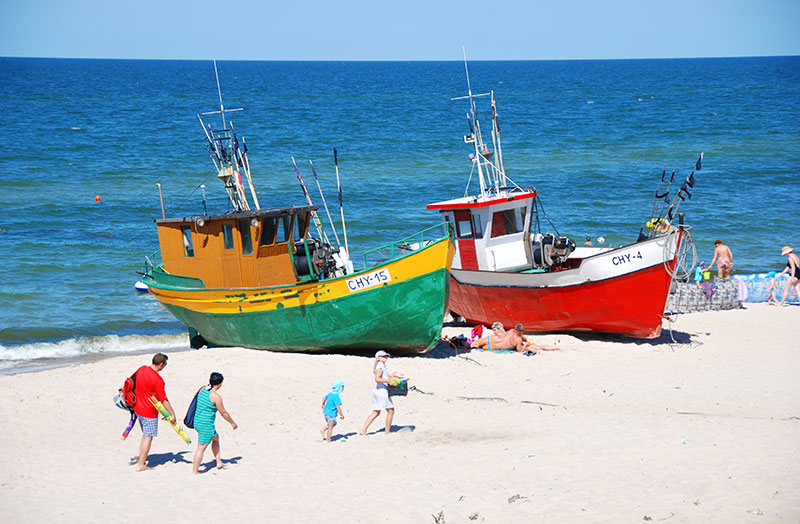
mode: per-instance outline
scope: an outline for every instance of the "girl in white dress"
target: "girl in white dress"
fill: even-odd
[[[381,410],[386,410],[385,434],[389,434],[391,430],[391,425],[394,413],[394,405],[388,393],[388,389],[390,373],[387,368],[386,363],[390,356],[387,352],[380,350],[375,355],[374,373],[375,385],[372,397],[372,412],[368,417],[359,433],[361,435],[365,435],[370,425],[380,414]]]

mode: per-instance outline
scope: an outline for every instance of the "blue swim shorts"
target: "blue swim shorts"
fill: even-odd
[[[144,436],[149,437],[158,437],[158,418],[150,418],[141,416],[137,414],[137,418],[138,420]]]
[[[337,420],[336,416],[331,417],[327,415],[324,415],[325,420],[328,425],[332,424],[335,425],[337,424]]]

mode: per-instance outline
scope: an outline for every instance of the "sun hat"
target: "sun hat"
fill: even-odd
[[[344,381],[340,380],[337,379],[332,382],[332,393],[338,394],[341,393],[343,388],[346,384]]]
[[[375,358],[384,357],[390,357],[390,355],[388,352],[381,350],[380,350],[375,354]]]
[[[791,247],[787,245],[782,248],[781,256],[787,255],[793,252],[794,251]]]

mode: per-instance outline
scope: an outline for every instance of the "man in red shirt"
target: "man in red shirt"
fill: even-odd
[[[158,352],[152,359],[152,365],[140,367],[135,373],[136,383],[134,390],[136,401],[134,405],[134,410],[143,433],[140,444],[136,471],[142,471],[146,469],[146,461],[152,442],[152,438],[158,435],[158,412],[150,400],[150,396],[155,396],[170,413],[172,421],[176,423],[176,417],[173,409],[166,396],[164,379],[159,374],[167,365],[167,355]]]

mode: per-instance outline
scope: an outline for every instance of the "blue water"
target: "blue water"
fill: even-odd
[[[162,183],[168,216],[202,213],[199,184],[206,181],[209,213],[227,211],[226,197],[214,176],[195,113],[219,108],[212,62],[0,58],[0,109],[4,119],[0,152],[0,256],[6,270],[0,292],[0,368],[14,368],[33,360],[187,346],[183,328],[150,297],[133,291],[144,256],[158,250],[154,219],[161,215],[155,182]],[[469,65],[474,93],[494,91],[498,101],[506,172],[518,185],[535,185],[558,231],[579,240],[588,235],[621,244],[634,240],[651,210],[653,194],[665,163],[685,179],[701,150],[706,154],[691,200],[682,205],[702,259],[709,262],[717,237],[733,248],[737,273],[780,270],[785,261],[779,250],[785,243],[800,248],[800,57],[761,58],[580,61],[474,62]],[[290,158],[296,156],[308,183],[313,181],[306,161],[313,159],[330,203],[336,200],[332,148],[338,148],[349,240],[354,254],[438,222],[438,215],[425,209],[425,204],[462,195],[470,169],[464,142],[466,102],[449,99],[466,93],[463,62],[218,62],[225,107],[247,109],[230,117],[247,141],[251,165],[262,206],[303,204]]]

